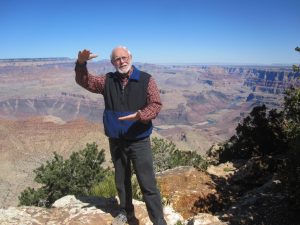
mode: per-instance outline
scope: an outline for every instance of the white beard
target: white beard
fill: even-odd
[[[116,71],[122,74],[127,74],[131,68],[132,66],[132,61],[130,60],[127,65],[128,66],[126,66],[122,68],[120,68],[115,66]]]

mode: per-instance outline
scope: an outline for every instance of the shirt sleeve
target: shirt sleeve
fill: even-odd
[[[89,73],[86,64],[88,63],[80,64],[77,62],[76,61],[75,72],[75,80],[77,84],[78,84],[89,91],[94,93],[98,93],[103,95],[104,91],[104,87],[105,81],[106,76],[104,75],[97,76],[90,74]]]
[[[140,110],[140,120],[143,122],[147,122],[152,119],[155,119],[160,111],[162,107],[162,103],[160,97],[158,88],[154,79],[151,76],[148,84],[147,95],[147,104],[144,108]]]

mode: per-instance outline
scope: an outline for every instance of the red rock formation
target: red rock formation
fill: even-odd
[[[217,199],[216,189],[212,180],[208,174],[191,167],[180,167],[163,172],[157,176],[158,181],[162,195],[166,200],[167,202],[171,203],[171,204],[175,211],[179,212],[185,219],[195,215],[200,212],[208,212],[206,205],[195,205],[195,203],[202,201],[206,201],[207,198],[211,198],[212,195]]]

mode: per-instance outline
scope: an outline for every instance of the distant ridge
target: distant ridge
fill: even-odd
[[[66,57],[49,57],[47,58],[12,58],[0,59],[0,62],[23,62],[40,61],[69,61],[73,59]]]

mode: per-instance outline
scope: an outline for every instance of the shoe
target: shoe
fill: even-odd
[[[130,218],[128,218],[128,224],[131,225],[139,225],[140,224],[138,219],[134,216]]]
[[[121,213],[119,214],[113,219],[112,224],[113,225],[125,225],[127,223],[127,219],[126,215],[125,215]]]

